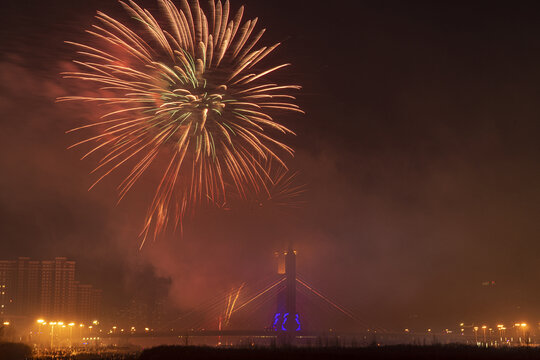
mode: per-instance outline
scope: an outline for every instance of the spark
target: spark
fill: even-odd
[[[235,308],[236,303],[239,297],[241,292],[245,285],[245,283],[241,283],[243,284],[235,291],[231,291],[228,295],[227,301],[227,305],[224,313],[222,317],[223,317],[225,321],[225,325],[229,325],[231,317],[233,312]]]
[[[283,278],[282,278],[261,291],[254,296],[250,299],[246,301],[231,312],[234,313],[240,310],[252,302],[259,298],[273,289],[277,286],[283,283],[287,279]]]

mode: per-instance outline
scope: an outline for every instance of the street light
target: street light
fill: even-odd
[[[529,342],[528,340],[528,337],[526,333],[526,329],[524,329],[528,326],[527,325],[526,323],[521,323],[522,335],[527,346]]]
[[[499,337],[501,342],[503,342],[503,332],[504,326],[503,324],[499,324],[498,323],[497,328],[499,332]]]
[[[58,324],[55,322],[49,322],[49,324],[51,327],[51,351],[53,348],[54,330],[54,325]]]
[[[76,324],[72,322],[68,324],[70,331],[70,349],[73,345],[72,336],[73,330],[73,326]]]
[[[520,345],[522,342],[522,335],[524,338],[525,334],[525,327],[528,325],[525,323],[515,323],[514,326],[516,329],[516,337],[518,337]],[[519,330],[521,327],[521,332],[522,334],[520,336],[520,332]]]

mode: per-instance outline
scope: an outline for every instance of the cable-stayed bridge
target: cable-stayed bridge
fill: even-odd
[[[305,312],[296,298],[307,300],[317,307],[320,312],[324,312],[337,322],[347,320],[352,326],[355,333],[366,333],[370,331],[384,333],[383,329],[371,328],[350,310],[339,304],[309,283],[306,279],[297,272],[296,263],[296,251],[290,248],[285,252],[278,255],[278,269],[277,273],[248,285],[244,283],[232,290],[219,293],[214,297],[200,304],[187,313],[170,321],[167,327],[136,332],[132,331],[119,334],[109,334],[104,337],[132,338],[145,337],[178,337],[186,339],[190,337],[258,337],[273,338],[282,343],[291,343],[297,338],[318,337],[329,332],[337,335],[332,324],[325,326],[317,323],[316,319],[305,320]],[[276,310],[268,318],[265,325],[255,327],[252,320],[262,307],[268,311],[268,305]]]

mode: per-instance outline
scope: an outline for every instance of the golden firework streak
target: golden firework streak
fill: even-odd
[[[61,97],[58,101],[70,100],[99,102],[109,110],[97,121],[69,131],[79,131],[94,128],[99,132],[73,145],[94,144],[83,157],[102,152],[102,157],[94,170],[102,173],[92,187],[120,166],[131,166],[131,170],[118,187],[121,200],[157,158],[167,158],[164,171],[147,214],[141,234],[141,248],[150,234],[155,240],[171,219],[177,227],[187,210],[208,199],[225,203],[227,194],[226,185],[232,185],[236,192],[244,197],[251,191],[265,191],[269,172],[265,165],[271,158],[287,168],[277,152],[293,153],[293,149],[273,137],[272,133],[294,134],[274,118],[279,111],[303,112],[288,92],[300,89],[299,85],[281,85],[267,81],[266,77],[290,64],[285,64],[260,69],[258,64],[280,44],[254,49],[265,30],[253,33],[257,19],[249,20],[242,24],[243,6],[231,17],[229,2],[209,0],[208,17],[196,1],[181,0],[179,9],[170,0],[158,0],[165,20],[161,23],[149,12],[132,1],[120,2],[135,22],[130,27],[99,11],[96,17],[100,23],[87,32],[96,38],[95,46],[72,42],[83,60],[74,60],[79,70],[62,73],[64,77],[87,81],[98,86],[99,95]]]

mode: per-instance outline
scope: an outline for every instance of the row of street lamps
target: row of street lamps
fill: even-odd
[[[54,346],[54,330],[55,326],[62,328],[69,328],[69,332],[70,346],[71,348],[73,341],[73,328],[76,324],[74,322],[66,323],[62,321],[51,321],[47,322],[47,321],[43,319],[39,319],[36,321],[39,325],[41,331],[41,327],[49,325],[51,330],[50,333],[50,344],[51,350]],[[92,324],[97,325],[100,323],[95,319]],[[79,328],[83,328],[86,326],[83,324],[79,324]],[[94,327],[90,324],[87,329],[91,329]]]
[[[527,323],[515,323],[513,328],[516,328],[516,335],[519,339],[520,344],[523,342],[521,337],[525,337],[526,333],[525,332],[527,327]],[[490,330],[489,331],[490,338],[494,329],[489,328],[485,325],[480,326],[482,327],[474,326],[473,329],[475,336],[475,340],[478,344],[478,330],[481,328],[483,332],[483,342],[486,343],[487,341],[486,334],[486,330]],[[497,328],[501,341],[504,337],[507,329],[504,325],[498,323]],[[462,322],[459,326],[465,326]],[[521,329],[521,335],[518,333]],[[464,330],[462,327],[461,332],[462,330],[462,334]]]

